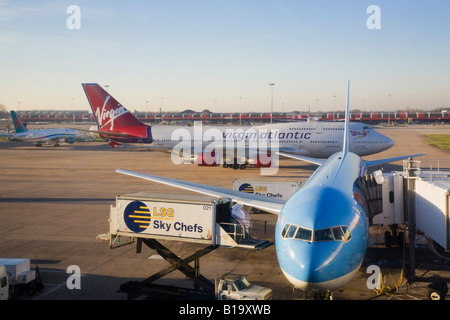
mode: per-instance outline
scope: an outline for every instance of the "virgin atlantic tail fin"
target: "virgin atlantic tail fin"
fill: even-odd
[[[123,106],[98,84],[94,83],[83,83],[82,85],[87,97],[95,117],[99,126],[99,130],[104,131],[117,132],[121,132],[121,129],[133,127],[143,127],[147,126],[138,119],[128,110]]]

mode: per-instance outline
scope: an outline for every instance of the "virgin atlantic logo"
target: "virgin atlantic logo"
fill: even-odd
[[[111,97],[108,95],[105,100],[102,108],[97,107],[96,110],[95,115],[101,127],[107,126],[109,123],[111,131],[114,127],[114,120],[123,115],[130,112],[125,108],[119,104],[118,103],[118,107],[114,109],[110,108],[106,109],[107,104]]]

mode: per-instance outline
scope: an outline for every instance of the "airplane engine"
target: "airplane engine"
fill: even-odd
[[[219,166],[221,162],[220,155],[220,154],[213,151],[209,152],[197,153],[193,159],[193,163],[198,165],[199,166]]]
[[[271,167],[273,160],[274,162],[273,155],[270,153],[266,154],[262,153],[264,154],[257,154],[252,158],[254,159],[249,159],[249,164],[251,164],[258,168],[267,167]]]
[[[65,141],[67,143],[73,144],[73,143],[77,141],[78,140],[74,137],[68,137],[70,138],[66,138]]]

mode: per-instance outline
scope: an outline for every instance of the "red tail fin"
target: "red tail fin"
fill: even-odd
[[[82,85],[101,131],[118,132],[127,131],[131,128],[135,129],[139,127],[145,127],[147,126],[138,119],[128,110],[110,95],[100,86],[98,84],[84,83]]]

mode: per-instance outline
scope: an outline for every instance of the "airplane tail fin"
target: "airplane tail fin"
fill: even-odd
[[[99,126],[100,131],[105,132],[120,132],[126,128],[148,127],[138,119],[128,110],[123,106],[98,84],[94,83],[83,83],[82,85],[87,97],[95,117]]]
[[[342,165],[343,160],[348,152],[349,150],[349,138],[350,134],[349,125],[350,120],[349,103],[350,80],[348,80],[347,96],[345,116],[344,138],[343,147],[343,155],[341,163]],[[283,156],[291,158],[298,160],[304,161],[315,164],[320,166],[321,165],[325,162],[325,160],[309,157],[297,155],[281,152],[277,152],[277,154]]]
[[[347,94],[346,103],[345,118],[344,135],[343,152],[344,156],[348,153],[349,149],[349,137],[350,131],[349,133],[350,121],[349,101],[350,97],[349,95],[350,89],[350,80],[348,80],[347,87]]]
[[[28,131],[26,127],[25,127],[20,119],[17,115],[15,111],[10,111],[12,119],[14,126],[16,134],[17,133]]]

